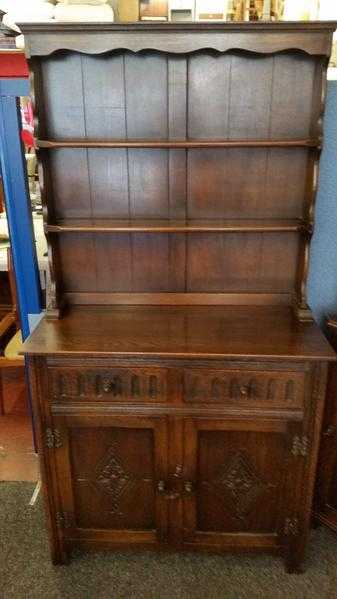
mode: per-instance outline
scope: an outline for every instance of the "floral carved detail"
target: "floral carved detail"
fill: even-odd
[[[126,471],[118,454],[116,444],[113,444],[109,449],[107,453],[97,467],[95,472],[94,483],[97,489],[110,496],[111,502],[111,513],[122,516],[120,509],[120,501],[126,490],[135,483],[135,479],[131,474]]]
[[[222,496],[227,491],[232,501],[235,517],[244,522],[249,512],[261,494],[267,489],[276,486],[264,482],[254,468],[245,452],[239,451],[232,454],[226,462],[220,466],[217,476],[212,482],[212,486],[216,492]]]

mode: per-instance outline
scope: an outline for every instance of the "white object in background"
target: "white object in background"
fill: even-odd
[[[107,21],[109,22],[114,21],[114,13],[111,7],[107,4],[96,6],[82,4],[80,5],[66,5],[62,3],[56,6],[54,16],[56,22],[92,22]]]
[[[15,31],[20,33],[21,31],[17,26],[15,23],[8,14],[3,15],[2,23]]]
[[[54,4],[54,0],[0,0],[0,9],[7,12],[16,8],[20,8],[24,10],[28,10],[30,6],[34,7],[34,5],[45,3],[49,3]]]
[[[24,50],[25,46],[24,40],[24,36],[22,34],[17,36],[16,36],[15,40],[16,46],[17,49]]]
[[[337,80],[337,68],[335,67],[329,67],[327,71],[327,79],[330,81],[335,80],[333,81]]]
[[[337,4],[336,0],[320,0],[319,5],[319,19],[322,20],[337,20]]]
[[[318,0],[285,0],[284,9],[283,20],[316,20],[318,17]]]
[[[271,0],[264,0],[263,5],[263,14],[262,19],[265,20],[270,20],[271,16]]]
[[[196,14],[196,21],[221,20],[226,20],[227,8],[228,0],[196,0],[196,6],[195,10]]]
[[[55,6],[52,4],[43,0],[13,0],[8,9],[8,13],[3,16],[3,23],[8,26],[13,28],[18,31],[20,31],[15,24],[19,22],[44,22],[52,20],[54,17]]]
[[[84,5],[98,6],[103,5],[108,3],[108,0],[61,0],[57,0],[58,5],[59,4],[68,5]]]
[[[169,21],[186,20],[178,17],[181,15],[189,20],[194,21],[195,17],[195,0],[169,0]]]

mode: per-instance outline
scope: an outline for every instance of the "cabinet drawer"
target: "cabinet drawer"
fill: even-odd
[[[138,402],[162,402],[167,400],[167,370],[159,368],[91,368],[49,367],[48,372],[50,398],[55,401],[108,401],[119,402],[123,401]]]
[[[194,403],[214,403],[229,402],[233,404],[263,406],[302,407],[304,402],[305,380],[305,373],[297,371],[262,371],[250,369],[238,370],[230,370],[186,369],[184,373],[184,401]]]

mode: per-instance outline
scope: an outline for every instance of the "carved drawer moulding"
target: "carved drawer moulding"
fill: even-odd
[[[184,399],[188,402],[198,402],[207,401],[216,402],[227,401],[236,403],[240,401],[254,403],[254,401],[260,401],[271,404],[276,403],[301,407],[303,403],[303,399],[305,384],[305,373],[271,371],[268,374],[257,370],[211,370],[206,372],[201,369],[187,369],[184,374]]]
[[[79,400],[112,401],[167,401],[167,369],[135,368],[131,369],[123,368],[110,369],[106,368],[92,370],[88,368],[80,370],[68,368],[58,369],[49,369],[49,386],[51,399],[56,401],[69,400]]]

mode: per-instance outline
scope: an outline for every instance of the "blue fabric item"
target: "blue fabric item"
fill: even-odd
[[[21,120],[18,99],[18,95],[29,95],[29,83],[27,79],[0,79],[0,160],[5,196],[6,208],[16,282],[20,318],[23,337],[25,340],[30,333],[29,320],[29,314],[40,314],[42,309],[41,304],[41,293],[35,246],[33,242],[33,229],[25,160],[20,135]]]
[[[322,325],[327,314],[337,313],[337,81],[328,81],[327,100],[324,122],[324,140],[321,158],[318,189],[315,214],[315,228],[311,246],[311,255],[308,282],[308,303],[311,308],[318,323]]]

